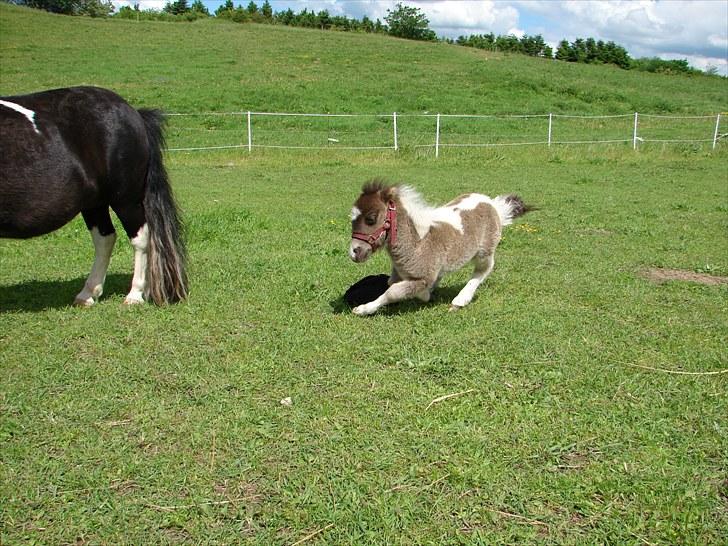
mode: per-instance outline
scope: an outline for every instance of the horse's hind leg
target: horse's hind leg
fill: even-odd
[[[107,206],[81,212],[87,226],[91,233],[95,249],[95,258],[89,275],[82,290],[75,298],[75,304],[81,306],[92,306],[103,293],[103,287],[112,252],[116,239],[116,235]]]
[[[494,266],[494,253],[484,255],[480,253],[474,258],[475,269],[471,278],[466,284],[456,297],[452,300],[450,310],[456,310],[465,306],[471,302],[476,290],[480,285],[490,274]]]
[[[143,303],[147,287],[147,272],[149,241],[149,231],[144,214],[144,210],[142,204],[134,204],[125,206],[112,206],[115,212],[119,218],[129,238],[134,251],[134,271],[130,290],[125,299],[124,304],[132,304]]]

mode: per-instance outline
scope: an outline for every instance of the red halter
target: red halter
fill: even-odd
[[[393,201],[388,202],[386,215],[384,223],[370,235],[360,232],[352,232],[352,238],[363,241],[371,246],[372,250],[376,250],[386,238],[387,232],[389,236],[390,247],[394,245],[396,241],[397,228],[396,217],[396,207]],[[386,237],[382,238],[383,234]]]

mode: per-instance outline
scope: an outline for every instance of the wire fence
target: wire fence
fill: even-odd
[[[168,150],[173,152],[233,149],[253,150],[267,148],[313,150],[399,150],[403,148],[431,150],[437,158],[446,148],[482,148],[504,146],[542,146],[600,144],[624,144],[636,149],[644,143],[688,143],[712,146],[713,150],[728,137],[728,126],[725,115],[685,116],[652,115],[639,113],[605,116],[586,116],[551,114],[507,115],[397,114],[316,114],[259,112],[220,112],[169,114]]]

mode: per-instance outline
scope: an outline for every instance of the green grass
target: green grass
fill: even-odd
[[[672,77],[601,66],[591,66],[489,52],[445,44],[416,42],[375,35],[315,31],[286,27],[204,20],[189,24],[62,17],[5,5],[0,7],[3,95],[57,86],[92,84],[113,88],[137,106],[163,107],[169,112],[242,111],[365,113],[373,114],[438,112],[456,114],[543,114],[547,113],[576,114],[674,113],[706,115],[728,110],[727,79],[706,77]]]
[[[293,543],[323,529],[304,544],[722,544],[728,532],[728,375],[673,375],[633,366],[708,373],[728,368],[727,287],[678,282],[656,285],[638,275],[646,267],[667,267],[728,276],[728,202],[726,148],[650,145],[635,153],[625,146],[449,151],[437,160],[416,154],[270,151],[168,154],[168,168],[187,222],[192,290],[188,303],[164,308],[121,305],[131,278],[131,247],[120,237],[102,301],[91,310],[69,307],[91,266],[93,246],[80,218],[53,234],[27,241],[0,240],[0,541],[4,544]],[[427,92],[445,111],[548,109],[557,101],[599,114],[621,106],[608,99],[585,101],[560,92],[509,94],[507,77],[552,82],[552,88],[635,89],[629,108],[663,101],[679,112],[725,111],[725,83],[708,78],[661,77],[509,57],[489,58],[470,50],[365,36],[207,22],[188,25],[70,19],[0,5],[2,94],[80,83],[111,86],[141,105],[171,110],[227,109],[244,99],[252,110],[351,111],[416,110],[416,94]],[[398,304],[367,320],[351,315],[340,300],[346,288],[364,275],[388,270],[386,255],[360,266],[348,260],[349,209],[362,183],[373,175],[414,184],[435,204],[472,189],[490,194],[516,191],[541,208],[505,230],[493,273],[467,309],[449,314],[448,303],[469,276],[465,270],[446,278],[433,302]],[[480,63],[500,67],[492,99],[475,101],[480,74],[461,71]],[[424,72],[456,85],[442,89],[424,80]],[[467,392],[455,397],[427,406],[441,395]],[[94,54],[86,54],[83,43],[99,44]]]

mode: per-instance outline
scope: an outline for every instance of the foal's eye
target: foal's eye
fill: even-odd
[[[365,223],[370,226],[371,226],[375,225],[376,221],[377,220],[373,217],[366,217],[365,219]]]

